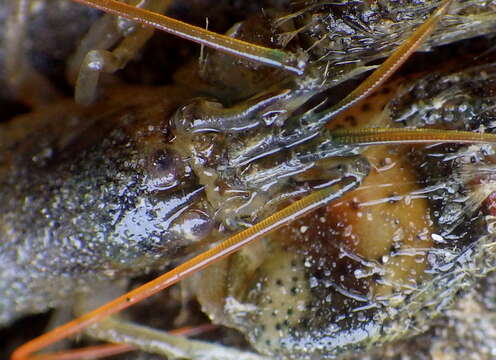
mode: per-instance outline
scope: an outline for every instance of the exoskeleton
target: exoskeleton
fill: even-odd
[[[485,278],[484,291],[491,295],[490,271],[494,268],[494,151],[490,136],[479,141],[442,142],[426,139],[430,145],[413,144],[400,135],[386,135],[382,144],[373,137],[381,134],[338,133],[341,128],[421,128],[492,133],[494,121],[495,62],[491,54],[461,58],[458,63],[425,68],[429,73],[400,78],[336,117],[335,105],[359,77],[377,66],[373,62],[387,57],[441,5],[438,1],[375,2],[361,1],[297,1],[259,14],[229,29],[230,36],[295,53],[295,71],[273,68],[208,50],[201,60],[176,71],[174,84],[165,87],[110,85],[96,91],[100,72],[112,72],[129,60],[124,50],[141,48],[124,43],[134,36],[142,40],[144,29],[131,26],[112,30],[115,42],[88,57],[76,56],[74,62],[84,64],[78,76],[69,70],[79,101],[93,105],[75,105],[72,99],[37,105],[34,111],[0,125],[0,322],[5,326],[23,315],[45,311],[87,295],[95,288],[175,264],[317,190],[329,187],[332,191],[326,206],[197,274],[185,284],[214,323],[241,330],[256,351],[273,358],[322,359],[378,351],[378,358],[399,353],[394,347],[382,352],[378,348],[428,330],[434,318],[453,311],[467,311],[463,306],[452,310],[455,299]],[[496,24],[495,2],[454,1],[448,14],[422,48],[446,54],[438,47],[478,36],[486,49]],[[95,336],[113,341],[125,340],[169,357],[198,357],[207,353],[204,343],[188,342],[155,348],[152,334],[101,329],[92,329]],[[478,348],[480,356],[490,358],[490,345],[495,338],[460,333],[429,342],[422,350],[434,356],[443,346],[459,354],[473,350],[449,348],[456,341]],[[493,319],[492,304],[470,293],[463,300]],[[91,29],[81,46],[88,50],[102,39],[90,32],[112,23],[105,19]],[[226,351],[221,356],[258,358],[258,355]],[[459,316],[457,326],[467,328],[476,323]],[[27,86],[24,79],[15,85],[21,99]],[[167,0],[143,5],[166,10]],[[222,351],[222,346],[209,344],[208,351]],[[493,331],[494,321],[482,324]]]

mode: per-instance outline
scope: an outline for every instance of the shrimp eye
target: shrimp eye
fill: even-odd
[[[170,231],[176,236],[181,239],[187,240],[191,242],[195,242],[203,240],[208,235],[211,233],[214,223],[211,217],[203,211],[196,209],[185,211],[172,225]]]
[[[189,168],[186,163],[182,161],[179,155],[170,149],[160,149],[152,152],[147,161],[147,171],[149,190],[154,191],[162,191],[171,189],[187,182],[191,175]]]

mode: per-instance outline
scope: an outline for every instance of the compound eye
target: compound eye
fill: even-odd
[[[189,175],[186,169],[186,165],[177,154],[169,149],[161,149],[153,152],[149,157],[147,161],[148,178],[149,190],[154,191],[164,191],[181,185],[181,182],[186,182]]]
[[[200,241],[210,234],[214,226],[214,222],[210,216],[201,210],[195,209],[187,211],[178,218],[173,224],[170,229],[178,238],[189,241],[191,243]]]

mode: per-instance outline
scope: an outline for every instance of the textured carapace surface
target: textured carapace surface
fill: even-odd
[[[303,161],[316,147],[268,156],[256,151],[285,133],[282,129],[290,115],[310,114],[325,96],[335,101],[348,89],[335,86],[366,72],[368,62],[385,57],[437,7],[439,1],[340,1],[270,2],[210,2],[210,12],[233,14],[256,13],[230,33],[253,42],[307,52],[311,64],[303,79],[207,50],[200,66],[187,47],[176,49],[192,62],[176,71],[168,56],[154,58],[153,71],[131,70],[108,78],[99,104],[85,109],[68,100],[40,106],[33,113],[7,121],[0,127],[0,293],[0,323],[7,324],[21,315],[43,311],[70,301],[75,292],[89,292],[96,283],[143,274],[198,250],[206,242],[259,219],[276,208],[339,175],[340,160]],[[443,314],[459,292],[471,287],[493,267],[491,201],[483,201],[493,193],[493,149],[489,146],[386,146],[367,149],[362,154],[372,165],[372,171],[359,189],[317,213],[276,234],[202,275],[197,291],[200,302],[212,320],[241,330],[259,351],[284,358],[328,358],[389,343],[429,329],[431,316]],[[494,59],[481,61],[479,68],[464,58],[450,70],[398,80],[335,121],[331,126],[434,126],[443,128],[492,131],[493,122]],[[37,0],[26,45],[28,60],[39,72],[56,79],[58,89],[68,88],[62,74],[67,56],[75,47],[67,32],[41,20],[67,8],[74,17],[72,31],[84,34],[87,24],[75,9],[96,15],[62,0],[49,9],[45,2]],[[477,36],[489,38],[494,33],[495,1],[455,1],[451,11],[425,47],[429,48]],[[489,359],[492,337],[463,332],[483,321],[463,322],[464,304],[447,313],[454,318],[444,333],[424,343],[424,353],[434,356],[444,347],[458,355],[473,349]],[[175,85],[168,88],[121,86],[123,80],[134,81],[143,72],[146,84],[156,84],[153,75]],[[495,305],[473,292],[463,300],[483,313]],[[35,63],[42,46],[61,50],[56,58]],[[414,342],[389,345],[378,357],[393,356]],[[219,120],[220,127],[204,133],[199,117]],[[194,0],[191,13],[201,23],[206,13],[205,6]],[[464,52],[466,42],[435,53],[441,57],[452,51]],[[146,52],[130,69],[148,68]],[[487,299],[494,295],[491,277],[483,285]],[[184,3],[174,5],[173,14],[186,14]],[[413,62],[408,67],[422,71],[433,71]],[[6,19],[9,11],[0,7],[1,19]],[[4,100],[11,103],[13,95],[8,93]],[[0,48],[0,62],[7,56]]]

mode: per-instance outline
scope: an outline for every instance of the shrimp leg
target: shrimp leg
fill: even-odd
[[[149,27],[130,25],[124,27],[114,16],[107,14],[100,19],[90,30],[77,50],[68,67],[68,77],[70,82],[75,82],[75,102],[86,105],[93,103],[96,97],[98,81],[101,73],[113,73],[125,67],[128,62],[133,59],[154,33],[154,29]],[[171,0],[146,0],[144,1],[134,1],[139,6],[160,13],[166,10]],[[123,37],[113,51],[106,50],[115,45]],[[108,34],[104,37],[100,36],[102,33]]]

